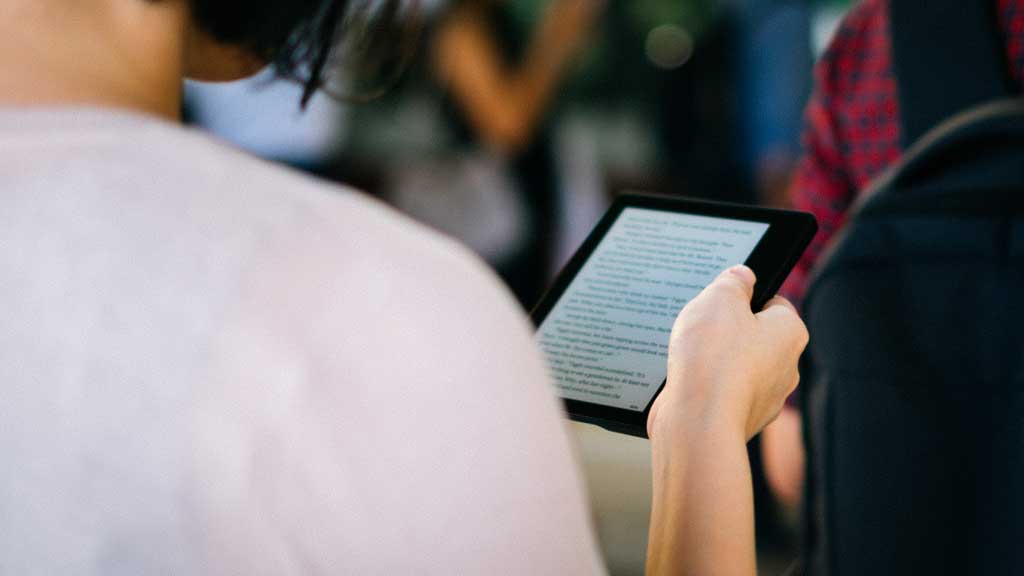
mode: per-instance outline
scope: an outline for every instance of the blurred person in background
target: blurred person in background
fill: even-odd
[[[478,148],[501,158],[524,208],[523,245],[507,261],[498,263],[498,269],[526,308],[532,307],[546,287],[550,277],[558,223],[558,187],[548,118],[571,62],[586,45],[601,10],[603,0],[553,0],[532,29],[525,29],[510,12],[509,2],[501,0],[455,0],[441,18],[431,43],[432,69],[445,95],[445,114],[462,148]],[[477,190],[481,194],[494,193],[489,190]]]
[[[889,22],[889,0],[863,0],[849,11],[815,69],[813,94],[805,112],[803,151],[790,192],[792,203],[796,208],[814,213],[820,224],[819,232],[780,291],[797,302],[802,299],[808,280],[818,260],[845,225],[848,212],[868,184],[900,159],[904,151],[900,139],[900,129]],[[787,407],[763,437],[769,442],[765,452],[766,472],[776,492],[793,505],[799,500],[804,477],[804,449],[800,416],[796,407]],[[993,3],[1002,35],[1009,75],[1016,90],[1024,89],[1024,0],[983,0]]]
[[[495,278],[465,250],[362,195],[253,158],[180,124],[183,78],[238,80],[273,62],[277,74],[301,82],[304,102],[325,85],[337,44],[349,30],[351,10],[372,20],[375,12],[343,1],[105,0],[6,0],[0,13],[0,173],[5,207],[0,212],[0,422],[0,453],[9,473],[0,476],[0,571],[18,574],[262,573],[587,574],[603,573],[564,421],[527,320]],[[773,418],[798,379],[796,362],[808,336],[792,306],[780,298],[752,315],[753,272],[738,266],[725,272],[681,312],[669,345],[668,381],[648,419],[655,482],[648,565],[651,573],[754,574],[755,567],[750,471],[744,443]]]

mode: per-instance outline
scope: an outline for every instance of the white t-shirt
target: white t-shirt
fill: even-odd
[[[269,165],[171,124],[108,110],[3,110],[0,118],[0,574],[591,574],[603,571],[588,519],[585,498],[565,424],[526,320],[493,275],[463,249],[363,196]]]

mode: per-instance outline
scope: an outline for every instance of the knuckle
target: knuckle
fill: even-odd
[[[725,276],[718,279],[708,287],[716,293],[720,293],[726,295],[746,295],[746,288],[738,279],[731,276]]]
[[[809,343],[810,339],[810,334],[806,325],[803,321],[798,318],[799,324],[799,332],[798,334],[799,338],[799,342],[801,350],[805,349]]]
[[[807,326],[794,309],[788,308],[784,308],[786,321],[790,326],[789,330],[792,335],[793,341],[802,350],[806,347],[809,342],[810,335]]]

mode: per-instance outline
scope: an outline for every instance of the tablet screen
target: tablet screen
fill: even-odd
[[[622,212],[537,330],[538,339],[550,365],[551,374],[563,398],[640,412],[644,411],[666,377],[667,347],[672,326],[679,311],[724,269],[745,262],[770,227],[768,223],[696,215],[627,206]]]

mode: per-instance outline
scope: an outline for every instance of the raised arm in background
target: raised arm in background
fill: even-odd
[[[600,0],[555,0],[547,9],[542,20],[534,31],[521,61],[514,64],[506,63],[485,13],[487,0],[480,2],[463,2],[442,23],[433,46],[433,64],[440,81],[449,88],[481,140],[499,152],[513,154],[528,144],[533,133],[570,61],[583,45],[601,5]]]

